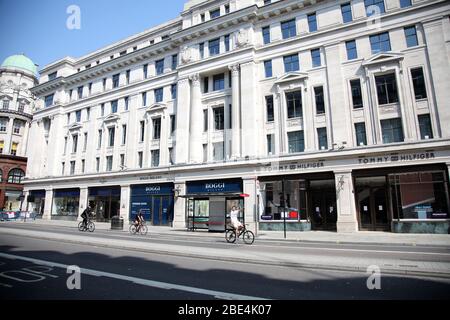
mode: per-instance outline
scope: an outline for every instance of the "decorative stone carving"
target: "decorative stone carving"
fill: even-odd
[[[238,32],[237,37],[237,41],[236,43],[237,47],[241,47],[246,46],[249,42],[249,37],[248,32],[246,29],[242,29]]]
[[[235,64],[227,67],[231,72],[233,77],[234,76],[239,76],[239,72],[240,66],[239,64]]]
[[[181,60],[183,64],[186,64],[192,61],[193,59],[192,48],[186,47],[184,47],[181,52]]]
[[[198,73],[197,73],[190,75],[189,78],[192,82],[193,86],[200,86],[200,77]]]

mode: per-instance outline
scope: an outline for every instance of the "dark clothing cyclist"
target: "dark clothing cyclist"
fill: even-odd
[[[89,219],[92,214],[92,210],[89,205],[83,212],[81,215],[81,218],[83,218],[83,225],[86,226],[87,226],[88,219]]]

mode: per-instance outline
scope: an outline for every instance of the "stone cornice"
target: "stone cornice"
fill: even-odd
[[[302,1],[294,0],[284,0],[260,7],[253,5],[205,22],[176,32],[172,34],[165,40],[114,59],[67,77],[55,79],[50,82],[38,85],[32,89],[32,92],[37,95],[43,94],[64,85],[72,85],[84,81],[102,76],[103,74],[111,72],[150,58],[160,55],[165,52],[181,48],[186,42],[190,42],[195,39],[200,39],[211,33],[215,33],[221,30],[247,23],[252,23],[261,21],[302,9],[309,5],[313,5],[325,1],[323,0],[306,0]],[[357,25],[362,23],[366,23],[368,19],[358,19],[351,23],[344,25],[334,26],[320,30],[311,34],[302,35],[288,40],[295,41],[305,37],[316,37],[328,32]],[[419,10],[425,6],[442,3],[444,1],[436,1],[416,4],[410,8],[404,8],[383,14],[380,19],[384,20],[398,14],[402,14],[407,11]],[[63,60],[58,63],[68,63],[70,60]],[[49,69],[57,64],[47,66],[45,70]],[[285,44],[283,40],[275,45]],[[263,47],[255,50],[261,50],[269,48]],[[436,19],[434,15],[428,19]]]

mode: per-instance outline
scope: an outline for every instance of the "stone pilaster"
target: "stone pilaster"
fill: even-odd
[[[46,189],[45,200],[44,212],[42,218],[44,220],[51,220],[51,214],[53,202],[53,189]]]
[[[78,221],[82,221],[81,215],[88,205],[88,187],[82,187],[81,189],[80,187],[80,192],[78,216]]]
[[[240,141],[240,70],[239,72],[240,67],[238,63],[235,65],[229,66],[232,76],[232,116],[231,120],[232,132],[232,137],[231,158],[240,158],[241,154]]]
[[[190,79],[192,82],[191,107],[190,115],[191,119],[190,123],[189,148],[189,163],[203,163],[202,131],[202,119],[203,115],[201,97],[200,78],[199,74],[195,74],[190,77]]]
[[[174,204],[174,211],[173,228],[178,229],[185,228],[187,227],[186,222],[186,198],[180,197],[178,196],[181,195],[185,195],[186,193],[186,185],[183,181],[182,183],[175,183],[174,186],[175,191]]]
[[[356,211],[354,188],[352,174],[351,170],[344,171],[335,171],[336,195],[338,216],[337,221],[337,233],[349,233],[358,231],[358,223]]]
[[[248,229],[257,234],[257,210],[256,186],[256,177],[254,178],[243,179],[243,189],[244,193],[250,195],[244,199],[245,223],[248,224]]]

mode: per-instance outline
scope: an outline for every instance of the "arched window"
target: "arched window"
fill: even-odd
[[[9,172],[8,179],[8,183],[20,184],[22,181],[22,179],[25,175],[24,171],[20,169],[13,169]]]

